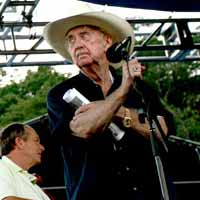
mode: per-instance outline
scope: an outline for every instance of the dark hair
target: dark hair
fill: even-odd
[[[27,132],[25,130],[26,125],[19,123],[14,123],[7,126],[7,127],[2,130],[1,135],[0,141],[1,149],[1,153],[2,155],[6,155],[11,152],[10,151],[14,149],[15,143],[15,139],[18,137],[23,138],[25,141],[27,138]]]

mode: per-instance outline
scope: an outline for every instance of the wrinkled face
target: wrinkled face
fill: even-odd
[[[66,47],[70,54],[74,63],[81,68],[87,66],[89,66],[94,63],[98,63],[102,59],[106,59],[106,55],[105,53],[108,48],[112,43],[112,41],[111,36],[108,35],[99,30],[99,29],[87,26],[79,26],[69,31],[66,35]]]
[[[38,135],[35,130],[30,127],[25,127],[25,131],[28,132],[27,140],[21,139],[20,146],[21,152],[23,155],[27,160],[29,162],[30,166],[33,166],[37,164],[41,163],[41,156],[44,149],[43,145],[40,144],[40,139]]]

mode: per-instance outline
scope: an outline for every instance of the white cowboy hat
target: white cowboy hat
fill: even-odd
[[[103,31],[111,35],[113,40],[113,43],[117,42],[121,42],[123,40],[127,37],[131,36],[132,40],[130,50],[129,54],[130,53],[132,53],[134,46],[134,34],[133,29],[129,23],[125,20],[113,14],[103,11],[98,11],[96,12],[89,12],[80,14],[65,18],[54,21],[47,24],[44,29],[43,36],[44,38],[55,51],[56,52],[66,59],[71,62],[72,60],[68,51],[65,44],[66,43],[65,38],[66,33],[70,30],[78,26],[85,25],[90,25],[98,27]],[[114,68],[118,67],[115,63]]]

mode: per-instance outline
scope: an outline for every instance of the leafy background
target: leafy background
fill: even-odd
[[[200,71],[200,67],[199,62],[176,62],[172,63],[145,63],[146,69],[144,75],[144,79],[158,91],[164,103],[170,111],[174,114],[177,131],[177,136],[197,141],[200,141],[200,75],[196,72]],[[42,115],[45,115],[47,111],[46,106],[46,97],[49,89],[63,80],[68,78],[70,78],[58,73],[50,67],[40,66],[37,72],[29,71],[25,79],[19,83],[15,83],[15,82],[0,89],[0,128],[1,128],[10,123],[15,122],[25,122]],[[1,70],[1,75],[5,75],[5,71]]]

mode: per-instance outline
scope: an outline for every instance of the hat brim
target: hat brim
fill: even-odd
[[[126,37],[130,36],[132,37],[132,41],[129,54],[130,53],[132,53],[134,46],[134,34],[133,29],[127,21],[117,16],[110,13],[104,12],[87,12],[89,13],[85,13],[65,18],[49,23],[45,26],[43,34],[44,39],[46,40],[53,49],[63,57],[69,61],[72,62],[71,56],[70,55],[65,46],[65,36],[68,31],[78,26],[85,25],[89,25],[98,27],[103,31],[111,35],[113,40],[113,43],[123,41]],[[116,68],[121,64],[115,64],[114,67]]]

